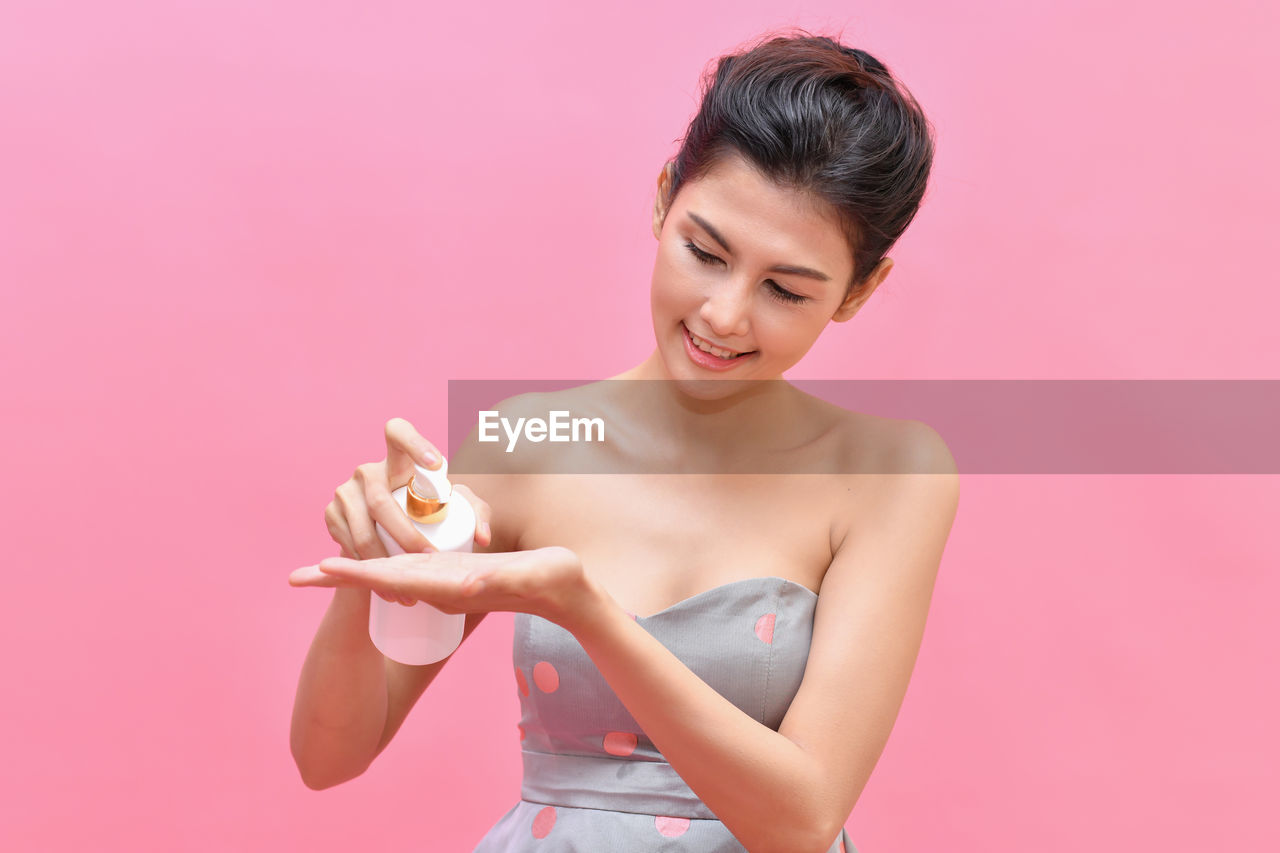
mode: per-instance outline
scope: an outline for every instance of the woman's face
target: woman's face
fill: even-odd
[[[775,380],[801,359],[830,320],[844,321],[853,316],[893,263],[887,259],[865,285],[846,299],[846,288],[854,269],[851,249],[830,207],[811,195],[778,186],[738,156],[725,157],[698,180],[684,184],[668,209],[664,204],[670,179],[670,165],[661,174],[653,230],[659,244],[652,278],[651,303],[658,355],[667,378],[678,380],[732,379]]]

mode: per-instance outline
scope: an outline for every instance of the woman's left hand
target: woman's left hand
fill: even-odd
[[[447,613],[510,611],[532,613],[562,625],[587,605],[592,589],[578,555],[568,548],[552,546],[525,551],[486,553],[448,552],[407,553],[384,558],[357,560],[341,557],[327,557],[315,565],[295,569],[288,579],[291,586],[340,587],[361,586],[389,596],[423,601]]]

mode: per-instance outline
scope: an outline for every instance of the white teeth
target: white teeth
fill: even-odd
[[[699,349],[723,359],[728,359],[739,355],[738,353],[713,346],[698,337],[689,331],[690,338]]]

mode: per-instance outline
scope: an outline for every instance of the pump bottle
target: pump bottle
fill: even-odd
[[[410,665],[424,665],[439,661],[451,654],[462,641],[466,614],[447,614],[421,600],[408,606],[373,595],[371,599],[369,629],[374,646],[391,660]],[[440,468],[434,471],[416,463],[410,484],[393,491],[392,497],[437,551],[472,551],[476,522],[474,509],[461,494],[454,491],[447,477],[447,461],[442,459]],[[383,528],[375,523],[375,529],[389,556],[406,553]]]

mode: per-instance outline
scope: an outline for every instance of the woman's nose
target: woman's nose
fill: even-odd
[[[700,309],[700,316],[708,325],[714,334],[723,339],[745,336],[749,330],[748,320],[751,292],[749,283],[732,279],[724,281],[715,287]]]

